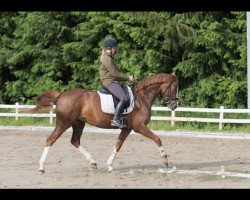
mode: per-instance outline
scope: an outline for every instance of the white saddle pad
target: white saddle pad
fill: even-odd
[[[99,92],[99,91],[96,92],[99,94],[101,102],[101,108],[104,113],[113,114],[114,114],[115,110],[113,99],[112,95],[108,94],[104,94]],[[126,110],[125,108],[123,114],[127,114],[131,112],[132,112],[132,111],[134,107],[134,99],[133,94],[130,87],[127,86],[129,92],[130,100],[130,105]]]

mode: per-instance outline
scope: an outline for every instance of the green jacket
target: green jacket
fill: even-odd
[[[101,81],[104,86],[107,86],[109,83],[114,82],[123,81],[127,81],[129,80],[129,76],[124,75],[118,72],[117,68],[118,68],[114,60],[113,56],[108,54],[107,52],[103,51],[101,57],[101,65],[99,71]]]

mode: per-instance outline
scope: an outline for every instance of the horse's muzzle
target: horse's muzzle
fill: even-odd
[[[176,109],[177,107],[177,105],[173,106],[168,107],[172,110],[170,111],[172,111]]]
[[[164,99],[165,101],[165,105],[170,109],[173,111],[174,110],[177,108],[178,98],[168,98]]]

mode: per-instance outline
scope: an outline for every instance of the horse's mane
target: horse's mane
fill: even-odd
[[[167,82],[169,78],[170,74],[162,74],[164,73],[156,75],[155,75],[144,79],[138,82],[136,86],[136,91],[138,92],[144,88],[149,86],[153,84],[165,82]]]

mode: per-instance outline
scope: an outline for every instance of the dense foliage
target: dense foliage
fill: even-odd
[[[98,89],[100,85],[99,74],[100,56],[104,38],[108,35],[114,36],[118,40],[119,48],[116,58],[122,72],[126,74],[133,74],[137,81],[154,74],[176,72],[180,81],[179,96],[181,106],[198,107],[218,107],[223,105],[227,108],[246,108],[247,104],[246,18],[246,12],[188,12],[184,13],[170,12],[0,12],[0,103],[12,104],[16,102],[25,103],[33,103],[36,97],[47,90],[54,89],[64,91],[78,87],[92,89]]]

